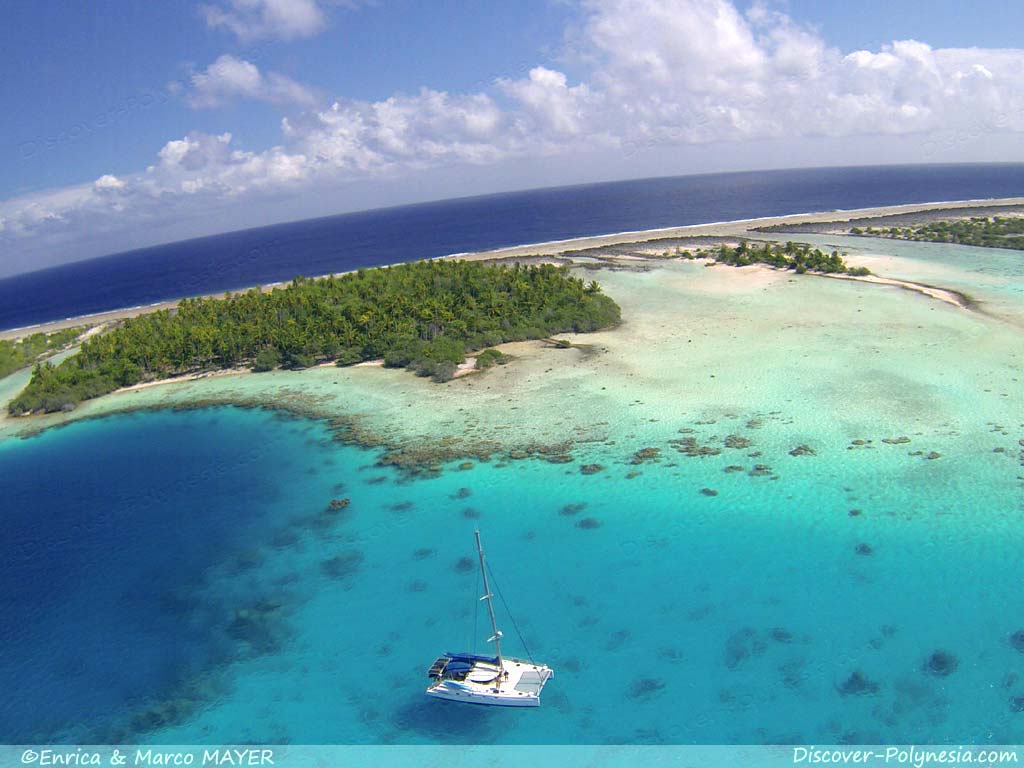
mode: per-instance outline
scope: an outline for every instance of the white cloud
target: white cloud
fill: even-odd
[[[551,131],[562,136],[577,135],[585,131],[586,112],[597,106],[597,101],[586,85],[568,86],[566,74],[539,66],[530,70],[526,79],[515,81],[499,80],[498,85],[507,94],[518,101],[526,117],[533,121],[533,127]]]
[[[921,41],[895,41],[876,50],[844,52],[826,43],[819,33],[759,4],[744,14],[727,0],[584,0],[585,17],[573,36],[581,53],[569,62],[582,81],[550,67],[537,66],[520,79],[500,78],[485,92],[458,94],[429,88],[372,102],[341,100],[317,109],[307,88],[279,75],[262,73],[250,62],[226,54],[193,78],[186,99],[201,107],[241,97],[307,106],[282,121],[282,141],[262,151],[235,147],[231,135],[191,134],[165,143],[152,166],[141,173],[102,177],[92,184],[0,202],[0,243],[12,247],[27,237],[102,231],[106,227],[142,227],[146,222],[207,212],[212,205],[236,205],[257,195],[312,189],[438,167],[478,165],[590,150],[627,156],[640,146],[663,150],[700,144],[732,143],[779,140],[795,154],[803,142],[823,137],[918,136],[921,147],[941,132],[981,126],[983,135],[1024,132],[1024,50],[935,49]],[[259,36],[272,23],[282,36],[312,34],[324,23],[321,9],[310,1],[231,0],[207,19],[245,36]]]
[[[858,51],[847,54],[827,45],[818,34],[781,14],[757,5],[744,16],[728,0],[591,0],[582,35],[593,64],[592,85],[618,113],[605,116],[621,140],[694,143],[780,137],[924,132],[977,117],[979,101],[1001,102],[1005,115],[1012,115],[1016,129],[1024,128],[1024,82],[1014,73],[1024,66],[1024,51],[936,50],[918,41],[896,41],[876,52]],[[981,69],[992,76],[984,84]]]
[[[279,73],[271,72],[264,76],[255,64],[225,53],[203,71],[190,76],[190,90],[185,95],[186,103],[196,108],[216,107],[237,99],[252,99],[278,104],[291,104],[308,107],[315,103],[317,97],[311,89]]]
[[[414,96],[397,95],[379,102],[336,102],[329,109],[307,115],[304,120],[288,123],[287,130],[294,142],[319,163],[342,172],[363,172],[375,169],[392,169],[400,164],[421,167],[441,161],[485,162],[496,159],[511,150],[515,138],[503,130],[504,116],[490,97],[483,94],[457,96],[424,88]]]
[[[326,23],[326,17],[317,0],[225,0],[219,4],[200,5],[200,12],[209,27],[227,29],[244,42],[260,39],[277,38],[286,40],[313,36],[321,31]]]
[[[96,180],[93,184],[94,189],[98,191],[105,190],[113,190],[124,189],[125,183],[114,175],[106,174]]]

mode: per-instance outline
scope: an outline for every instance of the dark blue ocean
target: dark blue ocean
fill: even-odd
[[[1017,164],[861,167],[751,172],[661,178],[526,191],[368,211],[271,226],[163,245],[84,261],[0,280],[0,329],[15,328],[63,318],[290,279],[298,275],[317,275],[476,250],[598,234],[803,212],[908,203],[1024,195],[1024,165]]]

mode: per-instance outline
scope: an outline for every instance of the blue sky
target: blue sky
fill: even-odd
[[[0,82],[0,94],[8,108],[0,117],[5,147],[0,156],[0,197],[96,178],[104,173],[126,173],[146,165],[169,138],[197,130],[210,133],[230,131],[246,146],[265,146],[279,140],[281,108],[255,102],[239,102],[217,110],[194,110],[167,95],[167,83],[187,79],[192,69],[229,53],[320,88],[325,94],[376,101],[398,91],[415,92],[425,85],[456,91],[480,90],[496,77],[524,73],[558,49],[565,24],[575,11],[571,5],[539,0],[505,3],[453,3],[441,13],[432,4],[407,0],[332,11],[324,33],[292,42],[269,38],[241,41],[225,30],[207,29],[194,2],[142,3],[108,0],[79,3],[50,0],[15,4],[10,24],[0,28],[1,71],[18,74]],[[75,130],[51,149],[44,146],[46,138]]]
[[[127,248],[262,223],[432,198],[580,181],[751,168],[879,162],[939,162],[1024,160],[1024,56],[1015,37],[1024,25],[1024,6],[1018,2],[898,2],[730,2],[726,0],[524,0],[514,3],[329,0],[216,0],[156,3],[36,1],[10,4],[0,31],[2,113],[0,119],[0,275]]]

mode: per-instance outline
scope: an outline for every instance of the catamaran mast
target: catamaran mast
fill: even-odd
[[[484,594],[480,599],[487,601],[488,610],[492,629],[492,635],[487,641],[494,641],[496,655],[500,665],[501,659],[501,653],[500,640],[502,636],[502,632],[497,628],[493,604],[493,596],[490,590],[484,554],[481,542],[480,531],[476,529],[475,536],[478,549],[479,562],[483,580]]]

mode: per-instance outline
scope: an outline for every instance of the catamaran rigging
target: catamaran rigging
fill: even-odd
[[[532,707],[539,706],[541,690],[555,672],[546,665],[524,660],[503,657],[501,647],[503,634],[497,625],[487,565],[478,529],[475,535],[484,594],[478,600],[486,602],[492,632],[487,642],[494,642],[495,656],[466,653],[447,653],[435,661],[428,671],[428,675],[433,681],[426,691],[427,695],[451,701],[488,705]]]

